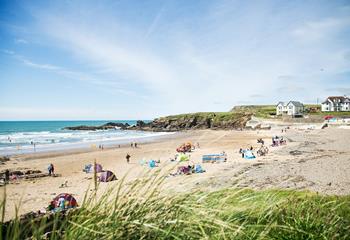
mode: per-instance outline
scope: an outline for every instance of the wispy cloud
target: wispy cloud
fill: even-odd
[[[18,38],[17,37],[14,41],[15,43],[20,44],[28,44],[28,41],[24,39]]]
[[[72,71],[59,66],[54,65],[45,63],[37,63],[30,60],[23,56],[19,55],[12,51],[6,49],[1,51],[11,56],[26,65],[26,66],[46,71],[49,71],[62,76],[69,78],[73,80],[83,81],[86,83],[92,84],[96,86],[101,86],[103,90],[119,94],[127,95],[132,96],[137,96],[134,92],[124,89],[118,83],[111,81],[102,80],[94,76],[84,73],[76,71]]]
[[[321,19],[317,21],[310,21],[306,22],[302,25],[295,29],[291,32],[293,36],[294,36],[298,39],[304,41],[317,41],[322,40],[326,38],[330,38],[341,30],[350,26],[350,17],[331,17],[333,18],[329,18]]]
[[[120,2],[108,1],[98,4],[94,2],[74,2],[67,4],[60,2],[27,7],[33,21],[27,28],[32,30],[32,35],[17,34],[25,39],[38,40],[52,50],[44,63],[39,63],[34,59],[46,59],[25,54],[17,59],[26,66],[49,72],[85,82],[104,89],[105,93],[113,97],[120,94],[129,96],[133,99],[143,96],[148,101],[142,101],[143,106],[133,103],[136,110],[152,112],[154,116],[170,113],[197,111],[224,111],[239,103],[248,103],[276,102],[284,98],[302,100],[311,99],[311,95],[320,96],[327,95],[325,89],[329,88],[337,75],[350,69],[349,52],[349,20],[348,9],[340,4],[331,4],[324,2],[316,9],[312,3],[278,4],[274,1],[266,1],[255,4],[247,1],[242,3],[221,0],[212,2],[203,1],[167,2],[162,5],[147,1],[136,4],[131,1]],[[50,58],[59,52],[60,60],[70,62],[69,69],[51,64]],[[338,87],[344,87],[346,83],[340,83]]]

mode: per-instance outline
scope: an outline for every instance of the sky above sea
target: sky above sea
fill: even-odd
[[[296,100],[308,103],[320,102],[330,95],[350,95],[350,1],[274,1],[270,0],[254,1],[205,1],[170,0],[148,1],[110,0],[96,1],[83,0],[69,1],[32,1],[0,0],[0,120],[101,119],[151,119],[165,115],[189,112],[210,111],[227,111],[235,105],[246,104],[275,104],[280,101]]]

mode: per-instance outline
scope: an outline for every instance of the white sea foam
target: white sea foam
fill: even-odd
[[[43,151],[56,150],[79,147],[88,147],[92,144],[106,144],[119,143],[131,141],[138,139],[142,139],[155,137],[169,134],[171,133],[157,132],[127,131],[116,129],[111,130],[87,131],[70,131],[66,130],[49,132],[51,131],[25,132],[17,132],[9,134],[0,134],[0,154],[13,154],[26,153],[34,150],[34,142],[35,144],[35,151]]]

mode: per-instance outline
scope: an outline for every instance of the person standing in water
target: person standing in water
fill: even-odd
[[[130,159],[131,155],[130,157],[129,153],[127,153],[126,158],[128,164],[130,163]]]

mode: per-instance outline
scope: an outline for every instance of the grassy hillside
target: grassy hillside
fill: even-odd
[[[243,113],[231,112],[199,112],[195,113],[188,113],[184,114],[172,115],[164,117],[158,118],[161,119],[168,119],[172,120],[183,119],[189,119],[195,117],[197,117],[199,120],[202,119],[210,118],[214,120],[212,121],[226,121],[235,119],[241,116],[242,114]]]
[[[244,105],[240,106],[237,106],[232,109],[231,112],[237,112],[235,113],[244,112],[248,112],[253,114],[254,116],[262,118],[269,118],[273,116],[276,117],[275,115],[276,113],[276,106],[274,105]]]
[[[94,194],[87,198],[76,213],[62,221],[52,221],[50,239],[192,239],[349,239],[350,229],[350,197],[321,196],[314,193],[278,190],[255,191],[247,189],[239,189],[231,188],[209,193],[196,191],[186,194],[161,194],[158,190],[164,178],[160,177],[156,177],[143,181],[137,181],[126,189],[117,186],[104,194],[100,199],[96,199]],[[6,230],[8,234],[4,239],[21,239],[28,231],[34,234],[34,239],[40,239],[47,224],[43,221],[38,225],[33,224],[23,225],[15,224]]]

